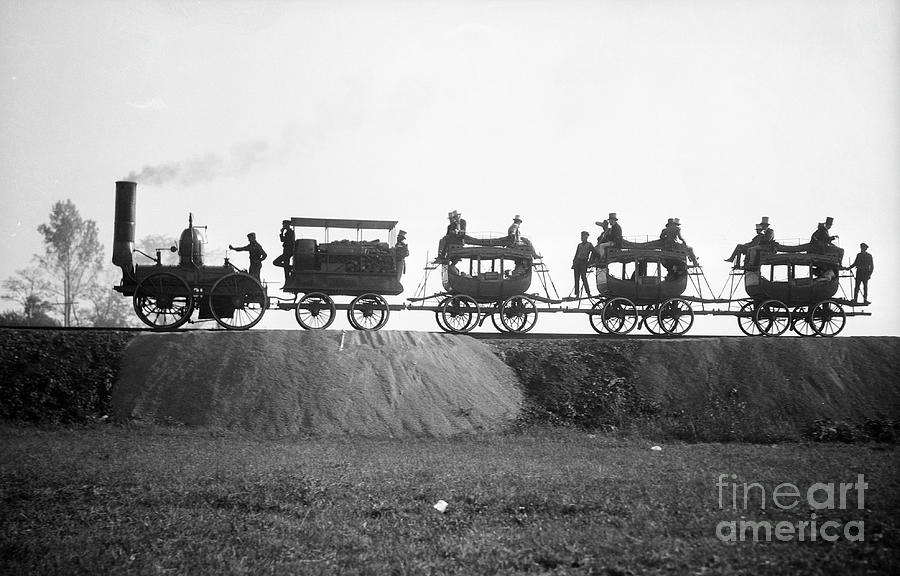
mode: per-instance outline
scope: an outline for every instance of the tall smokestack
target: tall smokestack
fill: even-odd
[[[130,276],[133,271],[133,260],[132,251],[134,246],[135,230],[136,183],[129,181],[116,181],[116,188],[114,236],[112,263],[122,268],[126,276]]]

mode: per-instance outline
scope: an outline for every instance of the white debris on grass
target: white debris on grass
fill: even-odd
[[[438,502],[433,505],[433,507],[441,513],[443,513],[447,510],[448,506],[447,502],[443,500],[439,500]]]
[[[650,450],[655,451],[662,451],[662,447],[658,445],[655,445],[651,447]]]

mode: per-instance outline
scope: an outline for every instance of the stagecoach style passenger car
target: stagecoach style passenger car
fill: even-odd
[[[789,328],[804,336],[834,336],[843,329],[847,317],[841,304],[833,298],[839,289],[840,254],[774,253],[761,256],[759,268],[744,271],[744,287],[751,301],[744,304],[738,317],[739,325],[743,331],[749,335],[761,334],[771,336],[783,334]]]
[[[597,291],[600,298],[594,305],[589,317],[592,328],[599,333],[626,334],[641,325],[653,334],[677,336],[686,333],[693,324],[694,315],[690,302],[680,297],[685,291],[688,284],[688,274],[687,257],[683,251],[670,251],[638,248],[634,249],[611,250],[605,266],[598,267],[595,274]]]
[[[536,324],[537,309],[533,299],[525,294],[531,286],[535,255],[532,245],[525,240],[517,245],[471,245],[448,248],[446,261],[442,266],[442,284],[446,294],[435,313],[438,325],[445,331],[459,333],[470,331],[490,316],[493,324],[499,331],[526,332]],[[469,238],[470,243],[478,240]]]

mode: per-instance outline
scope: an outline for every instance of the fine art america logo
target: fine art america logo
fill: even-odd
[[[716,484],[719,510],[731,510],[738,514],[753,512],[755,516],[773,513],[795,514],[806,507],[810,514],[802,520],[788,520],[748,519],[743,516],[735,520],[723,520],[718,523],[715,530],[717,538],[723,542],[822,541],[834,542],[843,539],[852,542],[864,542],[864,521],[856,519],[844,522],[822,517],[830,510],[863,510],[865,506],[865,492],[868,487],[863,474],[858,474],[855,482],[812,483],[804,490],[794,483],[782,483],[769,489],[757,482],[739,482],[736,474],[719,474]]]

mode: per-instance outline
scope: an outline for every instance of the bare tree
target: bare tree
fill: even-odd
[[[67,327],[77,323],[78,301],[94,285],[96,275],[101,268],[104,256],[102,246],[98,240],[97,224],[92,220],[84,220],[71,200],[55,203],[50,214],[50,223],[39,225],[38,230],[44,237],[45,253],[38,260],[50,278],[49,289],[58,299],[62,310],[63,325]]]

